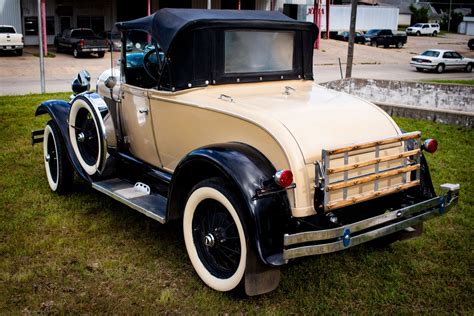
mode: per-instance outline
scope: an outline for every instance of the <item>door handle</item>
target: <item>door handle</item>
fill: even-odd
[[[139,111],[138,109],[139,113],[144,114],[142,113],[148,114],[149,113],[149,109],[147,108],[143,109],[139,109]]]

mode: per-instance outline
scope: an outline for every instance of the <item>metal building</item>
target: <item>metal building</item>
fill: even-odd
[[[152,12],[164,7],[185,8],[207,8],[208,0],[44,0],[46,11],[46,31],[48,44],[53,44],[55,35],[65,29],[78,27],[91,28],[96,32],[111,30],[116,22],[130,20],[147,15],[149,5]],[[24,33],[25,45],[38,45],[38,0],[0,0],[0,24],[10,24],[15,26],[18,31]],[[211,0],[211,9],[232,9],[269,10],[271,6],[272,0]]]

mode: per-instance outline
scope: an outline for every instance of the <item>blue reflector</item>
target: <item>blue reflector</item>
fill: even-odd
[[[350,229],[346,228],[345,228],[343,232],[343,243],[344,247],[348,247],[350,244],[351,238],[351,234]]]

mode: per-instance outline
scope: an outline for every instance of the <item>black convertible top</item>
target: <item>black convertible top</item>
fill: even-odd
[[[125,22],[118,22],[116,25],[118,29],[122,31],[129,30],[139,30],[148,32],[155,38],[166,54],[172,45],[175,38],[184,30],[191,29],[225,27],[231,27],[237,25],[249,28],[282,29],[297,29],[311,32],[314,37],[317,30],[313,23],[301,22],[296,21],[277,11],[232,10],[181,9],[164,8],[149,16]]]

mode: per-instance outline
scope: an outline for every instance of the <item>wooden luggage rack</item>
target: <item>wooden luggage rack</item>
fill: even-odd
[[[388,138],[370,142],[356,144],[344,147],[322,151],[322,160],[316,163],[316,189],[323,191],[324,201],[317,201],[320,208],[324,208],[325,213],[330,211],[401,191],[419,185],[420,181],[421,132],[412,132]],[[368,183],[374,188],[366,192],[348,195],[350,188],[363,185],[367,188]],[[401,182],[394,185],[380,187],[380,181],[401,175]],[[387,148],[398,148],[403,144],[403,151],[393,154],[383,155]],[[374,157],[363,161],[351,162],[360,153]],[[400,161],[398,166],[381,169],[381,163],[391,163]],[[342,198],[330,199],[330,193],[342,192]],[[360,175],[361,168],[372,168],[370,172]],[[332,168],[332,164],[337,160],[343,162]],[[414,171],[415,177],[409,176]],[[409,146],[408,141],[414,144]]]

